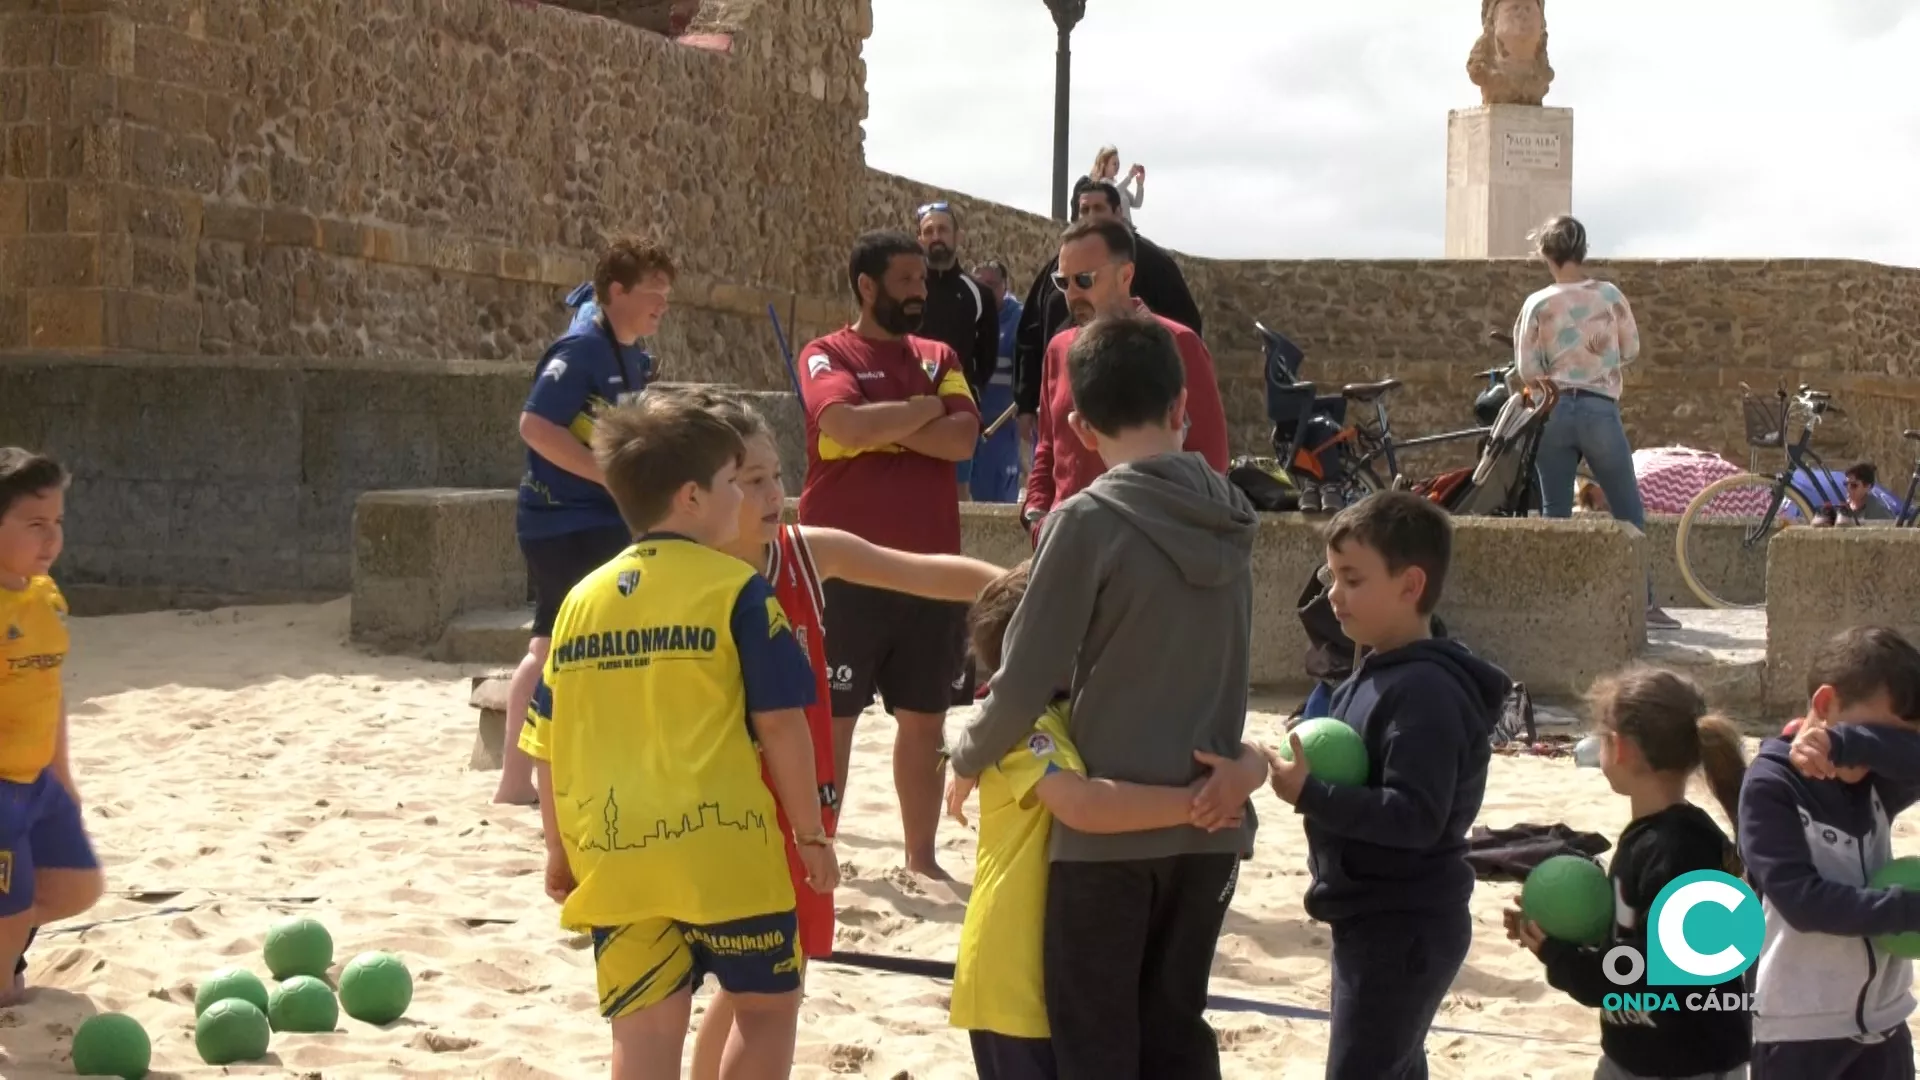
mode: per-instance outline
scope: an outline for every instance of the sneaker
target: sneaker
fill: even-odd
[[[1651,629],[1680,629],[1682,625],[1679,620],[1656,605],[1647,607],[1645,619],[1646,626]]]
[[[1300,487],[1299,510],[1303,513],[1319,513],[1321,509],[1321,493],[1319,484],[1307,482]]]
[[[1327,513],[1334,513],[1344,509],[1347,504],[1342,489],[1336,485],[1329,484],[1324,486],[1321,495],[1321,509]]]

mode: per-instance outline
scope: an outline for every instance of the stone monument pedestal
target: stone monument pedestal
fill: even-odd
[[[1445,257],[1458,259],[1528,257],[1534,253],[1526,238],[1529,232],[1553,216],[1571,213],[1572,109],[1518,105],[1492,105],[1450,111],[1448,121]]]

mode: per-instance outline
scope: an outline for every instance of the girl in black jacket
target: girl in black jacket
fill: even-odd
[[[1700,769],[1730,822],[1738,820],[1737,806],[1745,765],[1739,731],[1728,719],[1709,712],[1700,690],[1687,678],[1664,669],[1636,668],[1596,684],[1588,699],[1602,739],[1601,768],[1614,792],[1629,797],[1633,819],[1621,835],[1608,873],[1616,907],[1613,925],[1602,945],[1584,947],[1549,938],[1515,907],[1504,913],[1508,936],[1531,949],[1545,964],[1548,983],[1589,1007],[1602,1008],[1607,995],[1646,993],[1644,968],[1636,985],[1619,986],[1607,977],[1602,960],[1613,947],[1627,944],[1648,958],[1648,916],[1655,899],[1671,880],[1697,870],[1717,870],[1740,877],[1743,872],[1737,849],[1706,812],[1686,800],[1689,778]],[[1744,1077],[1751,1046],[1751,1014],[1738,1008],[1725,1011],[1602,1011],[1600,1080],[1693,1077]],[[1743,993],[1744,979],[1736,977],[1710,990],[1716,995]]]

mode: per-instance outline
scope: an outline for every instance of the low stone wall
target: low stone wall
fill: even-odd
[[[353,557],[351,631],[353,639],[376,647],[401,650],[437,641],[453,618],[471,611],[504,608],[527,601],[528,582],[513,530],[516,490],[424,490],[367,492],[358,499],[353,518]]]
[[[1611,520],[1546,521],[1469,518],[1456,522],[1455,561],[1439,612],[1457,637],[1544,696],[1577,694],[1596,677],[1634,660],[1644,643],[1643,536]],[[512,492],[371,492],[362,497],[356,523],[353,624],[355,638],[382,648],[410,651],[431,649],[459,613],[512,606],[525,594],[512,541]],[[1298,593],[1324,557],[1318,522],[1296,514],[1264,515],[1254,551],[1255,605],[1251,678],[1257,685],[1298,686],[1307,682],[1301,661],[1308,643],[1296,615]],[[1012,507],[969,504],[962,506],[962,549],[997,565],[1012,565],[1031,554]]]
[[[1744,543],[1745,523],[1732,521],[1696,522],[1693,530],[1691,559],[1696,573],[1710,590],[1735,604],[1761,604],[1766,599],[1767,555],[1765,544],[1748,548]],[[1650,515],[1647,522],[1647,558],[1653,574],[1655,596],[1660,605],[1692,609],[1703,605],[1681,576],[1678,564],[1676,544],[1680,515]]]
[[[1832,634],[1852,626],[1875,624],[1890,626],[1920,642],[1920,530],[1877,528],[1850,529],[1786,529],[1773,538],[1768,546],[1766,703],[1780,716],[1797,715],[1808,702],[1807,674],[1813,652]]]

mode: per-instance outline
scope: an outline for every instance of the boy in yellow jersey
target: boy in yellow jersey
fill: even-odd
[[[808,888],[831,891],[839,873],[832,841],[823,830],[805,707],[814,700],[814,675],[770,586],[752,567],[714,548],[736,535],[742,495],[735,478],[744,444],[727,422],[684,401],[652,396],[598,418],[594,451],[635,544],[574,586],[559,610],[550,653],[520,740],[535,761],[547,850],[546,889],[562,905],[562,925],[592,932],[601,1013],[612,1022],[614,1080],[678,1077],[694,989],[711,973],[735,1003],[735,1031],[720,1068],[725,1080],[784,1079],[791,1068],[803,964],[784,838],[777,823],[776,802],[790,823]]]
[[[24,995],[24,953],[36,926],[82,914],[101,897],[105,882],[84,827],[68,761],[67,726],[60,677],[69,648],[65,601],[48,574],[61,551],[67,472],[53,459],[16,448],[0,448],[0,972],[12,973],[0,995],[0,1005],[16,1004]]]
[[[980,823],[976,872],[961,935],[951,1002],[950,1023],[968,1031],[979,1080],[1053,1080],[1056,1076],[1043,988],[1042,954],[1048,874],[1048,843],[1053,819],[1086,833],[1120,833],[1191,824],[1214,828],[1237,827],[1246,798],[1266,781],[1267,760],[1257,747],[1246,743],[1235,761],[1196,751],[1195,757],[1216,773],[1183,789],[1089,778],[1068,734],[1068,695],[1062,694],[1040,718],[1028,738],[979,777]],[[971,613],[969,627],[974,655],[985,672],[998,669],[1007,627],[1026,590],[1029,564],[1023,562],[983,589]],[[961,804],[949,802],[949,811],[964,823]]]

